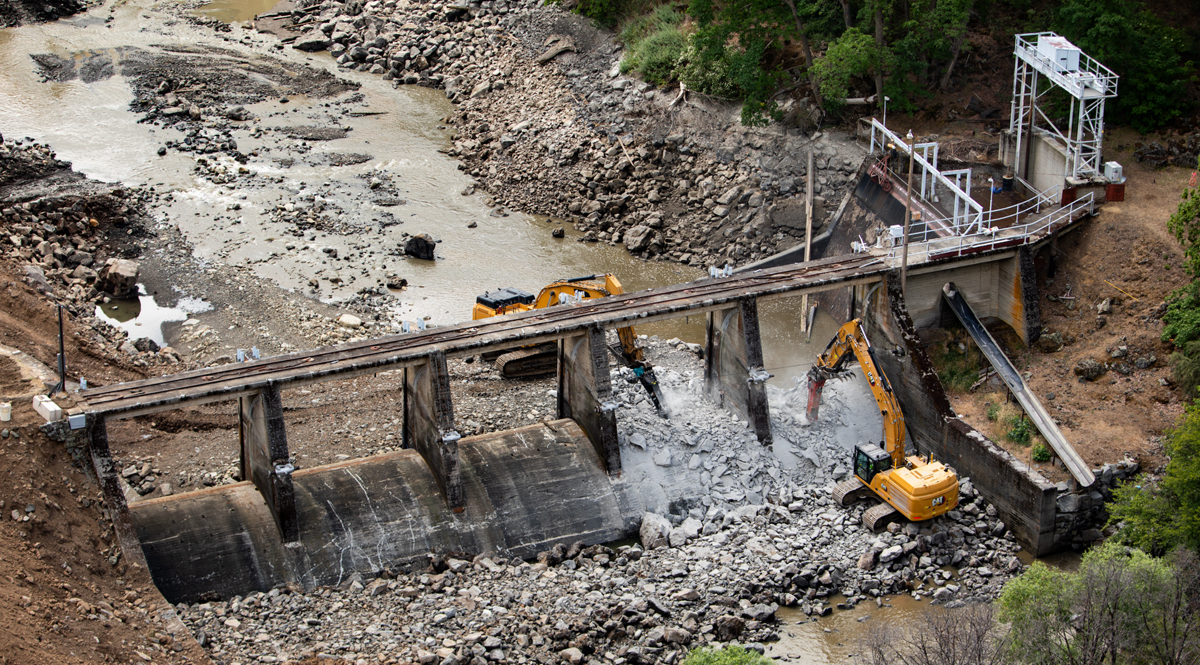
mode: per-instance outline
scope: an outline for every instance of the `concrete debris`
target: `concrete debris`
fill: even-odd
[[[114,258],[107,261],[98,278],[96,288],[101,291],[108,293],[117,298],[125,298],[137,295],[137,285],[139,273],[139,265],[136,261]]]
[[[625,472],[612,483],[630,530],[637,530],[638,545],[556,545],[528,563],[499,552],[432,557],[429,568],[389,569],[385,561],[375,580],[349,579],[333,588],[283,588],[220,601],[179,606],[180,616],[195,634],[204,634],[209,653],[230,662],[301,660],[305,657],[355,659],[381,655],[403,662],[570,662],[597,653],[619,654],[629,662],[677,662],[688,649],[717,642],[763,643],[778,638],[777,609],[791,606],[810,616],[826,616],[835,609],[828,598],[841,593],[843,609],[900,593],[940,602],[995,598],[1006,579],[1022,570],[1018,544],[967,479],[962,483],[960,507],[942,518],[877,534],[864,530],[860,517],[871,501],[843,508],[829,498],[833,476],[855,442],[878,434],[880,423],[860,415],[873,412],[869,390],[850,381],[827,385],[821,421],[810,425],[800,419],[807,391],[802,381],[790,389],[769,388],[776,444],[772,450],[759,445],[744,423],[705,397],[700,361],[684,344],[642,340],[656,365],[673,418],[660,419],[639,386],[616,380],[614,387]],[[680,461],[694,455],[701,463],[659,466],[652,460],[663,452]],[[231,616],[242,622],[236,630],[223,624]]]

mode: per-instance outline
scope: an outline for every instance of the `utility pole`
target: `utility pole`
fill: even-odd
[[[814,153],[810,150],[808,154],[806,191],[805,200],[806,227],[804,261],[810,261],[814,194],[813,189]],[[808,319],[809,299],[806,292],[802,297],[801,310],[802,317],[801,322],[801,332],[808,332]]]
[[[915,140],[913,133],[910,128],[906,137],[909,144],[909,167],[906,196],[906,208],[903,235],[903,244],[901,274],[902,297],[907,298],[906,283],[908,260],[910,227],[912,214],[912,202],[911,198],[913,174],[915,158],[914,150]]]

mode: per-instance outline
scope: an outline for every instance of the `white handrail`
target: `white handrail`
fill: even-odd
[[[1050,229],[1061,220],[1073,218],[1075,214],[1084,208],[1093,206],[1094,193],[1089,192],[1083,197],[1033,222],[998,230],[991,233],[980,233],[967,236],[953,236],[917,243],[911,243],[908,250],[910,263],[926,261],[934,254],[960,256],[965,252],[981,251],[987,249],[993,249],[998,245],[1012,246],[1015,239],[1017,246],[1031,243],[1038,234]],[[894,260],[901,246],[890,247],[887,257]]]
[[[1004,208],[993,210],[984,215],[989,223],[997,217],[1004,218],[1012,215],[1018,218],[1022,214],[1032,211],[1038,213],[1043,205],[1053,205],[1061,186],[1052,186],[1043,192],[1037,193],[1033,197]],[[916,225],[929,226],[941,225],[948,228],[954,228],[953,217],[936,217],[927,220],[923,220],[910,227],[910,233],[916,233]],[[914,200],[922,202],[926,207],[934,210],[938,209],[937,205],[919,194],[915,193]],[[888,172],[902,182],[906,176],[889,167]],[[1017,176],[1017,180],[1030,191],[1034,191],[1033,186]]]

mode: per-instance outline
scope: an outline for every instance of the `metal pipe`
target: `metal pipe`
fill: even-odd
[[[913,148],[915,144],[915,138],[910,128],[906,138],[909,142],[909,155],[910,159],[906,195],[906,210],[904,228],[903,246],[902,267],[901,274],[902,296],[907,302],[906,282],[909,246],[909,234],[911,221],[912,203],[912,191],[913,169],[916,158]]]

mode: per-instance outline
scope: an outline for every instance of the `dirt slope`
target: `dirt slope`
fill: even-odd
[[[1151,170],[1135,162],[1125,145],[1135,140],[1132,134],[1120,130],[1110,134],[1111,147],[1105,157],[1123,163],[1127,177],[1125,202],[1106,204],[1098,216],[1081,229],[1059,239],[1054,248],[1056,274],[1040,283],[1042,320],[1048,333],[1060,333],[1066,343],[1060,350],[1022,349],[1016,352],[1018,366],[1031,373],[1030,383],[1075,446],[1092,466],[1118,461],[1125,455],[1137,459],[1146,469],[1155,469],[1165,461],[1157,438],[1182,414],[1185,396],[1171,385],[1168,362],[1171,346],[1159,340],[1162,329],[1159,306],[1172,291],[1187,284],[1181,248],[1165,226],[1192,171],[1178,168]],[[1001,442],[1005,428],[986,420],[986,403],[1003,395],[973,394],[956,397],[953,407],[970,421]],[[1085,358],[1111,365],[1109,371],[1094,381],[1080,381],[1073,368]],[[1003,442],[1016,455],[1029,463],[1032,448]],[[1112,311],[1100,326],[1097,305],[1111,298]],[[1045,464],[1032,464],[1056,480],[1066,478],[1064,473]],[[1135,368],[1136,359],[1156,359],[1148,369]],[[1133,369],[1127,376],[1114,369],[1121,362]],[[1113,357],[1124,345],[1127,350],[1125,357]]]

